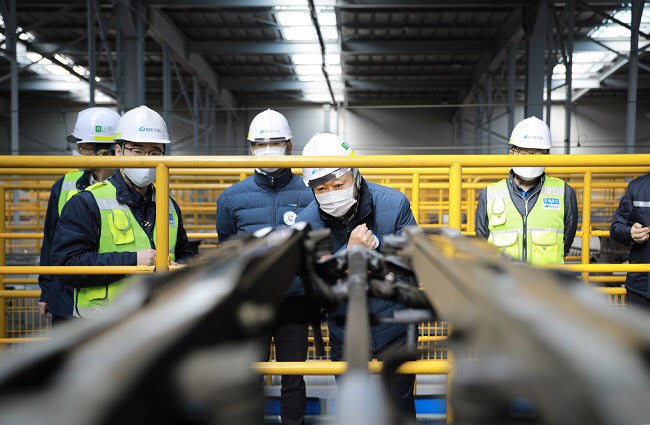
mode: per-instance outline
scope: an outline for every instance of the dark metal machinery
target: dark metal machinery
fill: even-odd
[[[0,363],[0,424],[28,424],[257,424],[263,422],[261,381],[250,365],[259,358],[261,339],[277,320],[314,321],[309,314],[291,318],[282,317],[284,293],[296,275],[302,275],[306,291],[306,312],[328,310],[346,301],[348,314],[338,319],[346,323],[345,358],[350,366],[340,385],[337,424],[403,424],[384,388],[401,363],[412,359],[416,352],[416,323],[440,318],[454,324],[448,343],[456,358],[451,396],[456,424],[642,424],[650,421],[650,319],[646,313],[608,307],[597,293],[567,275],[508,262],[482,243],[445,232],[427,234],[415,227],[398,236],[384,238],[381,253],[357,247],[331,254],[327,231],[310,232],[303,223],[290,228],[278,229],[258,238],[251,237],[226,243],[215,256],[175,273],[141,278],[101,319],[80,321],[55,333],[50,343]],[[408,340],[404,351],[385,361],[381,381],[368,380],[369,325],[384,321],[409,325]],[[391,318],[368,316],[368,298],[388,298],[411,308]],[[535,412],[525,417],[514,416],[510,406],[515,398],[526,398]],[[469,347],[477,350],[479,358],[462,358]]]

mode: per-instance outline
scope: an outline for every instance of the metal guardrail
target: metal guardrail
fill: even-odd
[[[590,236],[607,236],[609,231],[591,230],[591,195],[594,188],[625,187],[621,182],[592,182],[594,175],[615,174],[625,175],[649,172],[650,154],[636,155],[580,155],[518,156],[496,155],[428,155],[334,157],[256,157],[243,156],[211,157],[114,157],[0,156],[0,175],[17,175],[60,174],[73,168],[134,168],[147,167],[156,168],[157,185],[156,202],[159,207],[156,212],[156,220],[163,223],[168,214],[167,196],[174,187],[201,189],[204,185],[192,183],[169,183],[169,175],[202,176],[223,174],[226,168],[230,175],[237,174],[244,179],[251,168],[268,167],[295,167],[297,173],[302,166],[345,167],[358,167],[367,175],[379,174],[411,176],[412,203],[414,215],[419,218],[419,198],[421,190],[429,188],[448,188],[449,226],[460,230],[462,226],[462,189],[480,189],[487,184],[463,182],[463,176],[489,175],[493,176],[506,175],[511,166],[546,166],[549,174],[583,174],[583,182],[574,185],[582,188],[582,231],[577,234],[582,240],[582,264],[560,266],[566,269],[581,272],[584,280],[589,281],[589,272],[605,272],[650,271],[650,265],[589,264]],[[109,267],[111,273],[160,273],[170,270],[168,260],[168,229],[164,225],[156,228],[157,247],[155,267]],[[107,273],[105,268],[45,268],[26,266],[5,266],[5,249],[0,251],[0,274],[78,274]],[[7,232],[4,220],[0,220],[0,244],[11,238],[27,239],[38,237],[33,232],[24,234]],[[434,183],[422,183],[419,178],[426,176],[449,176],[448,182]],[[0,213],[5,211],[5,190],[10,190],[13,186],[0,183]],[[216,238],[216,232],[195,232],[187,235],[191,237]],[[622,277],[598,276],[593,281],[618,282]],[[10,281],[3,278],[0,282],[0,294],[4,294],[4,284]],[[0,302],[0,318],[5,316],[5,304]],[[0,325],[0,337],[4,336],[4,320]],[[40,164],[48,164],[48,168],[40,168]],[[16,295],[19,291],[8,291]]]

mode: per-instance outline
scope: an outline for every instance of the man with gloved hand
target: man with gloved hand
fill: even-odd
[[[54,265],[65,266],[117,266],[154,265],[156,241],[156,204],[153,184],[156,177],[155,168],[123,168],[118,170],[107,180],[94,184],[71,198],[62,210],[53,244],[52,257]],[[160,157],[165,154],[165,145],[170,143],[165,122],[159,114],[145,106],[140,106],[125,113],[118,122],[115,137],[116,145],[115,156],[149,156]],[[74,288],[74,316],[89,318],[95,317],[107,309],[111,302],[127,286],[123,275],[60,275],[62,282]],[[159,224],[169,226],[169,255],[172,262],[185,263],[192,255],[183,223],[180,209],[173,199],[169,198],[169,217],[167,222]]]
[[[297,222],[306,221],[315,229],[327,228],[331,230],[332,249],[336,251],[353,246],[362,246],[368,249],[380,250],[382,238],[387,235],[399,234],[405,227],[417,224],[410,208],[410,204],[405,195],[398,191],[387,187],[365,181],[357,168],[317,168],[305,167],[303,171],[305,184],[312,190],[316,199],[297,218]],[[383,323],[371,326],[371,355],[381,360],[402,347],[406,340],[406,325]],[[304,147],[302,156],[354,156],[354,151],[346,142],[337,135],[326,133],[317,133]],[[390,390],[401,413],[415,419],[415,408],[413,392],[415,379],[415,375],[398,375],[391,383]],[[344,328],[334,320],[328,320],[330,336],[331,360],[340,361],[343,357]],[[374,316],[393,317],[394,312],[404,308],[395,302],[381,299],[371,299],[369,303],[369,313]],[[341,305],[334,311],[330,312],[330,316],[345,316],[347,305]]]
[[[256,168],[254,175],[229,187],[219,197],[217,203],[217,220],[216,227],[220,244],[239,233],[252,233],[264,227],[276,227],[295,224],[297,215],[314,199],[312,193],[303,183],[301,178],[293,174],[289,168]],[[251,123],[248,135],[250,146],[250,155],[258,157],[292,155],[292,133],[287,120],[283,115],[273,110],[267,109],[256,116]],[[302,323],[281,323],[272,332],[276,351],[276,361],[305,361],[307,357],[308,341],[308,325],[303,321]],[[281,417],[283,424],[304,424],[306,409],[306,394],[305,383],[302,375],[283,375],[281,383]],[[285,295],[284,313],[288,318],[294,317],[304,291],[297,279]],[[267,361],[269,357],[270,335],[264,348],[263,361]],[[299,322],[303,318],[295,318]]]

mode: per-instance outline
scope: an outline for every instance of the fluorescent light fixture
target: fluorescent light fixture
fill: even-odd
[[[42,57],[40,54],[33,52],[27,52],[24,56],[32,62],[36,62],[42,59]]]
[[[317,103],[330,103],[332,99],[330,93],[308,93],[303,96],[304,100]],[[335,101],[342,102],[344,99],[343,93],[336,93],[335,91],[334,96]]]
[[[73,69],[77,74],[84,76],[86,76],[90,74],[88,70],[85,68],[79,65],[75,65],[74,64]]]
[[[336,26],[337,22],[336,19],[336,15],[333,10],[328,10],[326,11],[322,11],[318,13],[317,14],[317,18],[320,26]]]
[[[46,64],[45,69],[54,75],[61,76],[65,76],[70,75],[70,72],[61,66],[52,64],[53,65],[47,65]]]
[[[313,53],[315,54],[296,54],[292,55],[292,60],[294,64],[299,65],[320,65],[322,60],[321,55]],[[326,65],[336,65],[340,64],[340,55],[336,54],[326,54]]]
[[[308,12],[304,11],[281,11],[277,13],[277,17],[280,24],[285,27],[292,26],[307,26],[312,25],[311,17]]]
[[[59,54],[55,54],[55,59],[56,59],[66,65],[70,66],[74,66],[74,61],[69,58],[69,57]]]
[[[326,70],[328,73],[328,75],[341,75],[342,73],[342,69],[340,65],[328,65],[330,66],[326,66]]]
[[[324,41],[327,41],[338,40],[338,32],[336,27],[334,26],[321,26],[321,34],[323,38]]]
[[[293,41],[310,41],[317,40],[317,35],[315,30],[313,26],[297,26],[295,27],[286,27],[282,29],[283,36],[286,40]]]
[[[324,81],[324,75],[320,74],[322,75],[299,75],[297,76],[299,81],[315,82],[319,82]]]
[[[321,65],[296,65],[295,69],[297,74],[302,75],[322,75]]]

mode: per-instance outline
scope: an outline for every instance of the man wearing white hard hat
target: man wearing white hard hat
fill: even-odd
[[[354,246],[360,246],[373,250],[380,250],[384,236],[398,234],[407,226],[417,225],[406,196],[397,190],[365,181],[357,168],[320,168],[304,167],[303,171],[305,184],[313,191],[316,199],[298,216],[297,221],[307,221],[314,229],[329,228],[331,232],[332,247],[334,251]],[[406,326],[380,322],[371,326],[371,354],[381,360],[391,352],[405,344],[406,336]],[[317,133],[304,147],[302,156],[354,156],[354,149],[337,135],[328,133]],[[415,407],[413,393],[415,375],[400,375],[391,382],[390,389],[402,414],[415,420]],[[330,354],[333,361],[342,361],[344,328],[336,319],[346,315],[346,305],[341,305],[334,312],[329,312]],[[401,305],[388,300],[370,299],[368,312],[375,317],[393,317],[395,311],[402,309]]]
[[[116,111],[102,107],[93,107],[81,111],[78,115],[73,131],[67,138],[68,142],[75,143],[72,151],[73,155],[96,156],[113,155],[114,135],[120,116]],[[64,205],[76,193],[97,182],[105,180],[115,171],[113,169],[92,169],[74,170],[67,173],[55,183],[50,193],[44,224],[44,235],[40,257],[40,266],[52,265],[51,256],[51,248],[57,224]],[[43,316],[51,312],[53,325],[73,317],[73,292],[71,288],[62,284],[57,275],[39,275],[39,285],[41,289],[41,297],[39,301],[39,310]]]
[[[116,170],[109,179],[95,184],[71,198],[62,210],[54,240],[52,259],[55,266],[153,266],[155,261],[156,233],[156,205],[154,193],[155,169],[143,168],[125,168]],[[147,156],[162,157],[170,141],[164,121],[159,114],[145,106],[140,106],[125,113],[118,122],[115,135],[116,146],[115,156]],[[62,275],[60,280],[74,289],[74,313],[76,317],[92,318],[101,314],[127,285],[122,275]],[[171,196],[168,201],[169,215],[168,221],[160,224],[169,226],[169,261],[183,263],[193,255],[183,226],[181,210]]]
[[[576,232],[578,220],[578,209],[575,191],[565,181],[545,175],[543,167],[513,167],[508,178],[489,186],[480,193],[475,220],[477,236],[481,237],[510,256],[533,265],[562,264],[571,246]],[[530,117],[520,122],[513,130],[509,144],[511,155],[544,155],[550,153],[551,137],[549,128],[543,121],[535,117]]]
[[[216,227],[220,243],[242,233],[252,233],[262,228],[295,224],[296,217],[313,199],[311,192],[303,183],[301,178],[293,174],[290,169],[268,167],[255,169],[254,175],[229,187],[219,197],[217,203],[217,220]],[[258,157],[292,155],[292,133],[286,118],[276,111],[268,109],[255,116],[251,123],[248,135],[250,155]],[[305,361],[307,356],[308,340],[308,327],[303,320],[296,318],[295,323],[290,323],[291,317],[295,315],[304,291],[297,279],[285,296],[285,302],[282,310],[288,317],[287,323],[280,323],[272,333],[276,349],[276,361]],[[281,417],[283,424],[304,424],[306,408],[305,382],[301,375],[284,375],[281,381]],[[270,335],[265,345],[264,362],[269,359]]]

